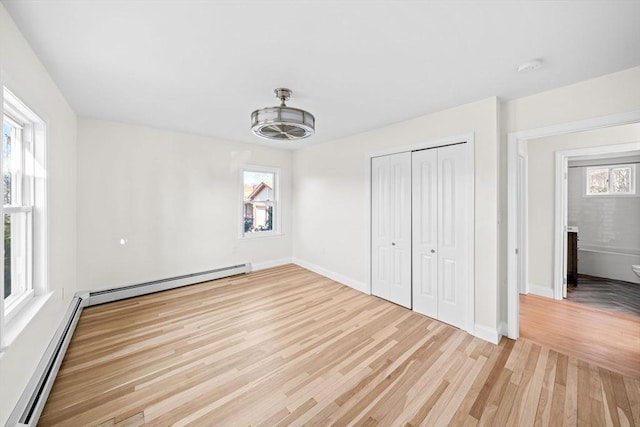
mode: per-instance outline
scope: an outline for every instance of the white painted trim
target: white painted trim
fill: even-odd
[[[621,125],[640,122],[640,111],[629,112],[571,122],[540,128],[531,129],[509,133],[507,139],[507,217],[508,221],[507,228],[507,313],[508,334],[509,338],[516,339],[519,335],[519,307],[518,296],[519,292],[518,273],[518,268],[516,252],[518,248],[518,232],[517,191],[516,184],[518,176],[518,169],[517,165],[519,142],[530,139]]]
[[[519,197],[521,198],[520,205],[522,208],[522,219],[524,224],[528,224],[528,195],[526,191],[528,187],[528,154],[520,151],[519,156],[520,177],[521,179],[519,191]],[[521,264],[522,270],[519,277],[520,283],[520,292],[525,294],[529,292],[528,285],[528,242],[528,227],[521,227],[520,231],[521,242],[522,242],[519,248],[519,256],[521,260]]]
[[[367,158],[370,159],[376,157],[401,153],[439,147],[441,146],[464,142],[468,142],[469,138],[473,138],[474,133],[467,133],[443,138],[414,144],[370,152],[366,154]]]
[[[554,299],[554,293],[555,291],[549,287],[541,286],[536,284],[528,283],[528,285],[529,293],[532,294],[552,299]]]
[[[499,323],[498,332],[500,336],[506,336],[507,334],[507,323],[505,322],[501,322]]]
[[[263,270],[266,269],[286,265],[292,263],[292,259],[293,258],[289,257],[279,259],[267,261],[256,263],[250,263],[250,272]]]
[[[566,256],[567,246],[564,241],[567,223],[567,204],[568,160],[559,152],[555,152],[555,204],[554,227],[554,239],[553,291],[550,297],[560,301],[564,296],[564,283],[566,276]]]
[[[27,326],[38,314],[53,294],[53,292],[48,292],[48,293],[30,298],[28,303],[25,307],[18,311],[14,317],[10,320],[5,322],[3,331],[2,342],[0,346],[0,357],[12,344],[19,335],[24,331]]]
[[[494,344],[498,344],[502,335],[502,333],[497,329],[491,328],[483,325],[475,324],[474,330],[472,334],[473,335],[479,338]]]
[[[470,185],[473,190],[468,200],[467,208],[470,213],[468,228],[470,237],[468,258],[467,319],[466,331],[473,335],[475,319],[475,197],[476,193],[475,182],[475,133],[468,133],[420,143],[377,151],[367,153],[365,158],[366,164],[366,203],[365,201],[367,236],[366,273],[366,281],[363,292],[371,294],[372,290],[371,277],[371,173],[371,159],[376,157],[439,147],[463,142],[467,143],[469,152],[468,161],[471,171]]]
[[[475,295],[476,291],[475,276],[475,228],[476,214],[475,205],[476,201],[475,164],[475,134],[471,133],[467,135],[466,141],[468,145],[468,165],[471,171],[469,181],[470,187],[472,191],[468,197],[466,209],[469,213],[468,218],[468,232],[469,240],[467,257],[468,261],[467,278],[468,282],[467,291],[467,302],[468,306],[467,310],[468,314],[467,319],[467,332],[475,331]]]
[[[292,260],[294,264],[321,275],[366,294],[369,294],[368,290],[368,286],[364,283],[324,268],[304,260],[294,257]]]

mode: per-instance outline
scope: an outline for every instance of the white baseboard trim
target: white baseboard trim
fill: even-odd
[[[508,330],[507,323],[503,321],[499,323],[498,332],[501,336],[507,336],[508,332]]]
[[[365,283],[357,281],[341,274],[337,273],[303,260],[295,257],[293,257],[292,262],[297,265],[313,272],[321,275],[359,291],[369,295],[368,287]]]
[[[251,263],[250,267],[250,271],[257,271],[275,267],[284,266],[282,265],[290,264],[293,262],[291,257],[286,257],[288,258],[283,258],[279,259],[255,263]]]
[[[552,288],[540,286],[535,284],[529,283],[528,285],[529,293],[531,293],[535,295],[541,296],[553,299],[554,297],[554,292]]]
[[[474,331],[473,335],[484,340],[494,344],[498,344],[502,335],[499,330],[485,326],[477,324],[474,325]]]

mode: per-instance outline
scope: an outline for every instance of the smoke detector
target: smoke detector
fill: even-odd
[[[533,71],[541,68],[543,64],[542,60],[536,59],[537,60],[532,60],[524,63],[519,66],[518,67],[516,72],[521,73]]]

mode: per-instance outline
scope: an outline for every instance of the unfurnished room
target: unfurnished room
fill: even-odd
[[[0,426],[547,426],[640,426],[640,0],[340,0],[0,0],[0,97],[2,129],[4,259],[0,274]]]

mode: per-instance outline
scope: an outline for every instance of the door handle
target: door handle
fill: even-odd
[[[392,246],[395,246],[396,245],[393,241],[392,244]]]
[[[433,249],[430,250],[431,253],[435,253],[436,251]]]

